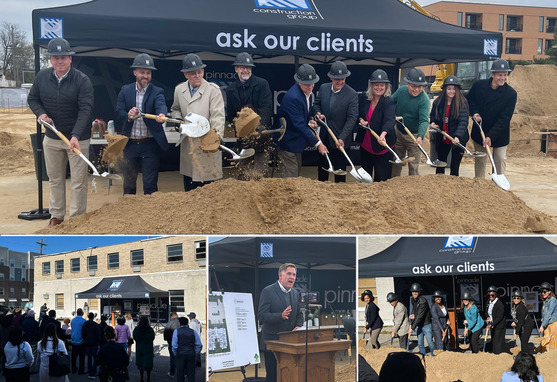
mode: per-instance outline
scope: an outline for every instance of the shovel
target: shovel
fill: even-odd
[[[471,152],[463,145],[459,142],[456,142],[455,139],[439,128],[436,124],[432,123],[430,126],[430,130],[435,132],[440,133],[448,139],[455,145],[463,149],[465,154],[472,157],[482,157],[486,156],[486,153],[482,152],[474,151],[476,152]]]
[[[380,144],[386,148],[392,153],[395,158],[395,160],[389,160],[390,163],[397,164],[405,165],[406,164],[413,161],[415,158],[406,156],[404,158],[400,159],[400,158],[392,148],[388,146],[387,142],[380,141],[379,137],[376,132],[372,130],[369,126],[365,126],[360,124],[359,126],[369,131],[379,143]]]
[[[486,328],[486,333],[484,339],[483,352],[485,352],[487,342],[487,338],[489,333],[489,328],[490,327]]]
[[[331,162],[327,152],[325,152],[325,156],[329,165],[329,166],[328,170],[322,167],[322,169],[328,172],[332,173],[336,175],[346,175],[346,171],[340,169],[336,170],[334,170]],[[310,129],[318,140],[318,141],[322,142],[317,131],[310,126],[309,127]]]
[[[224,145],[225,144],[220,144],[220,146],[219,146],[222,150],[227,152],[231,154],[233,160],[239,160],[248,158],[254,155],[256,151],[252,148],[242,149],[239,154],[238,154]]]
[[[467,335],[465,336],[464,337],[464,343],[461,345],[459,345],[459,348],[463,350],[465,350],[469,349],[470,345],[471,344],[467,343],[468,335]],[[469,325],[465,325],[465,328],[469,327],[467,326]]]
[[[446,167],[448,163],[437,160],[433,161],[432,162],[429,156],[423,148],[422,146],[417,144],[417,140],[411,132],[406,126],[403,121],[403,117],[399,116],[397,118],[396,116],[396,121],[403,126],[403,127],[405,131],[412,139],[417,145],[418,147],[425,156],[427,160],[426,159],[426,164],[427,164],[433,167]]]
[[[368,183],[372,183],[372,179],[365,169],[361,168],[356,170],[351,160],[342,146],[339,146],[339,150],[343,153],[346,158],[351,166],[350,174],[356,179],[360,182]],[[336,144],[338,144],[338,139],[330,128],[325,121],[318,118],[315,120],[324,127],[326,128]]]
[[[210,126],[208,120],[204,117],[200,115],[193,113],[188,113],[183,120],[174,118],[166,117],[162,117],[163,122],[170,122],[180,124],[180,126],[177,130],[183,135],[190,136],[188,137],[196,138],[204,136],[210,130]],[[147,114],[140,112],[134,119],[141,117],[151,119],[156,119],[157,116],[152,114]]]
[[[361,338],[358,342],[358,348],[360,349],[364,349],[367,344],[368,340],[365,337],[366,332],[364,332],[362,339]]]
[[[255,136],[257,137],[266,135],[271,134],[279,134],[277,138],[277,141],[281,141],[286,131],[286,121],[284,117],[281,117],[279,120],[281,127],[276,129],[272,129],[252,132],[249,136]]]
[[[93,171],[93,176],[102,177],[108,179],[117,180],[122,179],[120,175],[108,173],[109,172],[104,172],[100,174],[94,165],[89,161],[87,157],[85,157],[81,151],[76,148],[73,148],[72,151],[81,157]],[[57,134],[58,137],[70,147],[71,147],[70,141],[59,131],[58,131],[53,124],[50,124],[40,118],[39,120],[38,120],[40,124],[47,127]]]
[[[507,179],[504,174],[498,174],[490,147],[486,145],[485,148],[490,159],[492,165],[493,171],[491,175],[493,181],[501,188],[506,191],[510,190],[510,185]],[[486,138],[481,124],[482,123],[477,121],[473,118],[478,127],[479,127],[483,142]]]

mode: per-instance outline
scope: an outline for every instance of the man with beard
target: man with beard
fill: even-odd
[[[432,319],[429,304],[425,298],[426,297],[421,296],[422,289],[419,283],[413,283],[410,289],[412,297],[411,299],[412,313],[409,317],[411,323],[410,328],[408,331],[409,338],[415,330],[418,338],[418,346],[421,354],[426,355],[424,336],[426,336],[431,356],[434,356],[434,352],[435,348],[433,339],[432,328]]]
[[[136,194],[136,183],[138,174],[141,170],[143,180],[143,193],[148,195],[158,191],[158,176],[161,151],[169,148],[167,139],[161,124],[167,112],[163,89],[151,84],[152,71],[156,70],[153,59],[147,54],[143,53],[136,56],[131,67],[137,81],[123,86],[118,96],[116,111],[121,133],[130,138],[124,150],[125,165],[123,170],[124,176],[124,194]],[[138,117],[140,112],[157,115],[156,120]]]

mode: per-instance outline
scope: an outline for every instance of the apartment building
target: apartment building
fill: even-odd
[[[33,300],[33,277],[34,257],[39,255],[39,253],[29,251],[25,252],[13,251],[6,247],[0,246],[0,306],[17,308],[15,307],[23,308],[30,305]]]

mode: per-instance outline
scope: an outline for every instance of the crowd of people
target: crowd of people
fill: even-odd
[[[142,173],[144,195],[158,191],[158,176],[161,153],[170,147],[162,125],[169,116],[187,125],[192,114],[207,121],[216,140],[222,140],[226,124],[235,125],[237,116],[244,106],[250,108],[261,118],[254,134],[239,140],[239,147],[255,147],[255,158],[239,160],[240,169],[254,168],[263,176],[269,176],[269,154],[275,152],[280,177],[300,177],[303,151],[308,147],[315,147],[321,156],[317,178],[326,182],[333,171],[335,182],[345,182],[348,162],[344,150],[355,144],[360,145],[361,166],[377,182],[401,175],[403,165],[408,162],[408,175],[418,175],[423,142],[430,126],[440,129],[453,139],[432,131],[430,136],[432,156],[436,161],[437,173],[444,174],[446,161],[450,162],[450,174],[458,176],[463,150],[455,144],[466,144],[469,138],[468,127],[470,115],[474,121],[471,135],[476,152],[485,152],[487,146],[492,147],[498,174],[505,175],[506,146],[510,136],[510,122],[516,103],[516,92],[506,82],[510,67],[505,59],[494,60],[491,69],[491,78],[476,81],[466,98],[461,92],[461,84],[456,76],[448,76],[443,85],[443,91],[431,108],[426,89],[427,81],[422,70],[413,67],[404,78],[405,84],[391,94],[391,82],[383,69],[372,72],[366,92],[359,94],[345,82],[352,73],[342,61],[333,62],[327,75],[331,81],[322,84],[314,99],[313,89],[321,79],[312,65],[302,64],[295,71],[293,84],[282,98],[276,114],[268,81],[253,74],[255,64],[249,52],[242,52],[237,55],[233,64],[237,77],[224,92],[214,83],[204,79],[206,65],[197,54],[189,53],[183,58],[181,70],[186,80],[176,86],[171,107],[167,109],[163,89],[152,84],[153,72],[157,70],[153,58],[145,53],[138,54],[131,65],[135,81],[122,87],[116,106],[116,130],[129,139],[124,149],[123,194],[136,194],[137,173]],[[93,87],[88,77],[71,65],[73,52],[68,42],[62,38],[54,38],[49,42],[47,51],[52,67],[40,71],[29,93],[28,104],[37,117],[55,126],[70,141],[71,151],[53,131],[47,129],[43,145],[50,190],[49,210],[52,216],[48,226],[54,226],[63,222],[66,212],[65,178],[67,161],[71,167],[71,187],[70,218],[86,212],[87,194],[87,165],[73,150],[79,150],[87,155],[91,134],[91,120],[93,109]],[[205,148],[202,137],[192,135],[180,140],[180,173],[183,177],[184,190],[188,191],[223,178],[221,151]],[[486,157],[475,156],[475,176],[485,177]],[[286,121],[286,130],[279,136],[264,132],[280,129],[282,120]],[[401,162],[395,159],[392,153],[409,160]],[[485,140],[479,131],[482,124]]]
[[[41,315],[36,320],[34,310],[11,309],[4,315],[0,317],[0,360],[4,376],[7,382],[29,382],[31,374],[38,373],[40,382],[67,382],[69,374],[88,375],[88,379],[95,380],[121,382],[129,380],[128,366],[132,358],[132,345],[135,345],[135,364],[140,374],[140,381],[150,381],[154,363],[154,349],[155,333],[147,316],[139,316],[136,326],[130,312],[117,318],[117,324],[113,327],[109,325],[107,315],[101,315],[98,321],[95,313],[89,312],[85,320],[83,308],[77,309],[74,319],[65,318],[62,323],[56,319],[56,312],[53,308],[49,311],[45,303],[40,309]],[[173,312],[171,321],[165,326],[164,337],[169,344],[170,356],[170,370],[169,375],[179,381],[183,381],[186,374],[189,381],[195,381],[195,367],[200,364],[200,354],[202,347],[200,337],[202,326],[193,311],[187,317],[179,317]],[[67,370],[59,375],[53,371],[53,354],[57,360],[66,359]]]
[[[508,320],[513,330],[513,341],[520,340],[521,351],[528,354],[557,349],[557,302],[552,285],[544,281],[539,288],[539,296],[543,302],[539,327],[539,333],[543,336],[540,345],[535,348],[530,345],[530,337],[537,322],[526,306],[523,293],[519,290],[513,291],[510,309],[510,316],[506,314],[505,306],[495,286],[489,286],[485,294],[485,311],[480,311],[481,301],[471,293],[467,291],[460,296],[461,305],[456,310],[462,313],[464,317],[462,322],[464,339],[464,344],[459,345],[469,345],[472,353],[486,351],[486,339],[490,337],[491,346],[487,349],[495,354],[507,353],[505,338]],[[427,355],[425,341],[426,339],[430,355],[435,357],[434,350],[450,350],[450,336],[456,337],[456,328],[452,327],[448,309],[443,292],[435,289],[432,294],[432,301],[428,301],[423,295],[423,289],[419,283],[413,283],[410,288],[411,295],[409,310],[400,300],[395,292],[387,293],[386,299],[393,307],[393,326],[391,332],[392,339],[398,337],[400,347],[409,351],[411,335],[416,334],[420,354]],[[378,338],[384,324],[379,314],[379,309],[375,303],[372,291],[366,289],[361,296],[361,300],[365,302],[365,316],[364,335],[369,332],[370,338],[369,347],[379,350],[380,344]],[[466,350],[468,346],[461,346]]]

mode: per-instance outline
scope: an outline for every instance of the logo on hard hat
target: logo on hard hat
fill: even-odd
[[[196,61],[192,61],[192,66],[196,66],[197,65]]]
[[[150,65],[150,62],[147,58],[146,63],[146,65]]]

